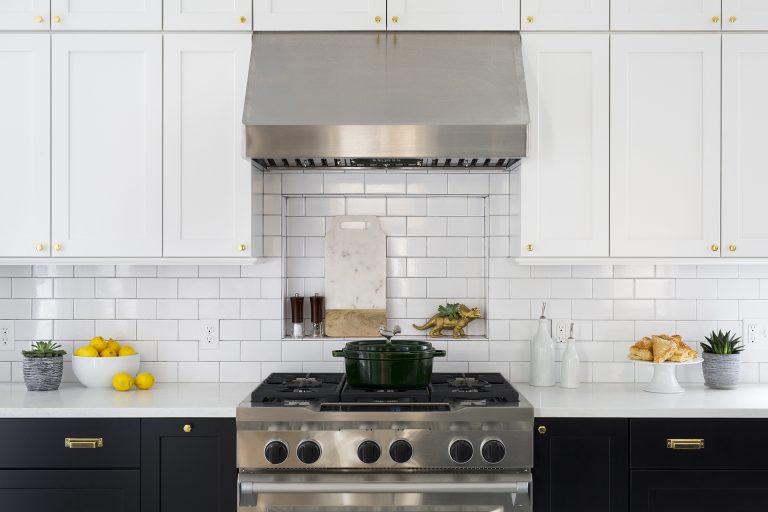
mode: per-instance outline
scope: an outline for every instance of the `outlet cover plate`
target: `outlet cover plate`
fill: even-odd
[[[552,337],[555,343],[565,343],[569,335],[570,329],[570,325],[573,321],[569,319],[552,319],[552,330],[551,328]]]
[[[0,320],[0,351],[7,351],[14,350],[15,343],[14,324],[14,320]]]
[[[200,343],[199,348],[202,350],[219,350],[219,319],[204,319],[200,321]]]
[[[742,341],[745,347],[759,347],[762,349],[768,348],[768,319],[745,319],[744,321]]]

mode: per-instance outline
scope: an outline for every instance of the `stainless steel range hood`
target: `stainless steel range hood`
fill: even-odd
[[[254,34],[243,121],[246,126],[247,155],[261,168],[322,167],[422,167],[426,166],[509,167],[526,155],[529,116],[519,33],[500,32],[285,32]]]

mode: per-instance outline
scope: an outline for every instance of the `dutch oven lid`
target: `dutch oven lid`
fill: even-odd
[[[404,340],[400,339],[389,342],[385,339],[378,339],[374,340],[364,340],[348,342],[345,347],[345,350],[362,352],[389,353],[422,353],[430,351],[434,348],[430,342],[417,340]]]

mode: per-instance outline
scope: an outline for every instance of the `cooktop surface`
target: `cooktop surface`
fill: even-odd
[[[409,404],[446,403],[459,402],[476,406],[515,404],[519,402],[519,393],[500,373],[433,373],[430,385],[426,388],[403,390],[365,389],[355,388],[347,384],[344,373],[272,373],[250,394],[251,407],[288,406],[304,406],[312,404],[355,403],[386,403]]]

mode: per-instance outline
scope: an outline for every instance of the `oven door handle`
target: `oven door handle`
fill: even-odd
[[[303,483],[281,482],[264,482],[242,481],[240,485],[240,494],[252,496],[263,493],[399,493],[416,493],[420,494],[441,493],[496,493],[529,494],[529,481],[487,482],[458,483],[454,482],[345,482],[309,482]]]

